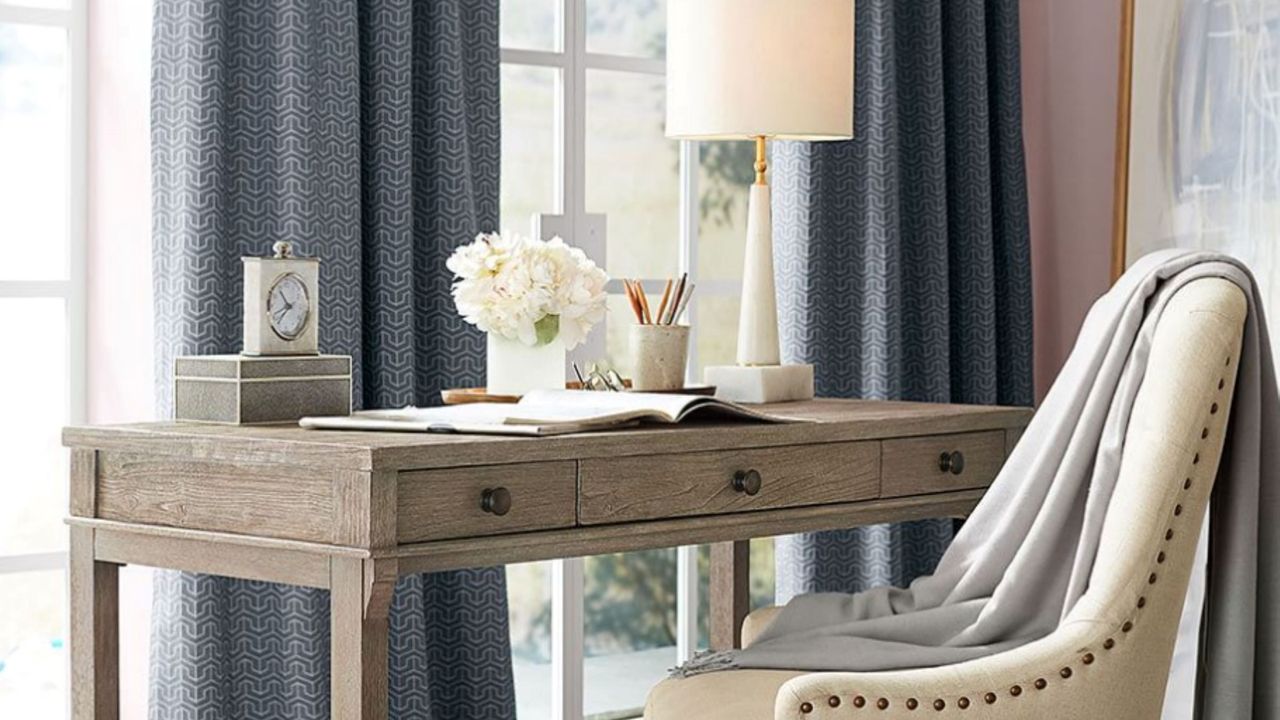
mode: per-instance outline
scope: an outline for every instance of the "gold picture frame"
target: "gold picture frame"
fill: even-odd
[[[1116,162],[1114,176],[1113,233],[1111,259],[1111,279],[1113,283],[1122,275],[1126,267],[1126,245],[1129,168],[1129,145],[1131,94],[1133,65],[1133,33],[1135,0],[1121,0],[1121,10],[1118,81],[1117,86],[1117,119],[1115,145]]]

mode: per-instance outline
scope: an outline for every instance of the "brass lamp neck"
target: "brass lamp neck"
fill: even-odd
[[[766,157],[766,138],[763,134],[755,137],[756,153],[756,157],[754,165],[755,173],[755,185],[766,185],[767,158]]]

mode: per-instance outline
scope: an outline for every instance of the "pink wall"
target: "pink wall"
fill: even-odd
[[[91,0],[89,4],[89,119],[88,358],[88,413],[92,422],[123,422],[149,419],[153,416],[149,140],[150,3],[146,0]]]
[[[1109,287],[1117,81],[1119,49],[1120,0],[1020,0],[1025,143],[1030,197],[1037,399],[1044,396],[1071,348],[1084,315],[1093,301]]]
[[[126,422],[152,419],[153,414],[149,146],[149,70],[151,6],[149,0],[89,0],[88,272],[88,420],[97,423]],[[146,720],[151,574],[148,568],[126,567],[121,576],[121,696],[123,720]]]

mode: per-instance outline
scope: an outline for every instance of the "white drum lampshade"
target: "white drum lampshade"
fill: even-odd
[[[765,141],[769,138],[818,141],[850,139],[853,134],[854,65],[854,0],[668,0],[666,133],[669,137],[694,140],[754,140],[756,144],[756,182],[750,189],[736,366],[707,367],[705,381],[717,387],[720,395],[743,402],[770,402],[813,397],[813,366],[780,364]]]
[[[782,139],[819,140],[849,139],[853,133],[854,49],[854,0],[668,0],[666,134],[673,138],[707,140],[748,139],[763,136]]]

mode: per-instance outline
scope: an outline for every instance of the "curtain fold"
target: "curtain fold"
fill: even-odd
[[[500,142],[498,0],[272,0],[156,0],[153,34],[152,125],[154,276],[160,417],[170,416],[172,359],[175,355],[239,351],[241,343],[241,255],[266,255],[275,240],[291,240],[300,255],[321,257],[320,342],[322,351],[353,355],[357,406],[434,405],[441,388],[483,382],[484,336],[457,318],[443,261],[455,246],[497,226]],[[328,718],[328,595],[325,591],[164,571],[156,579],[150,715],[153,720]],[[391,718],[514,718],[504,570],[489,568],[402,578],[391,607]]]
[[[1033,403],[1029,231],[1021,124],[1017,1],[1013,0],[860,0],[856,6],[855,138],[829,143],[778,142],[774,148],[774,227],[783,349],[787,361],[814,363],[819,395],[945,402],[1029,405]],[[953,535],[951,520],[929,520],[779,538],[777,549],[779,603],[801,592],[829,591],[852,592],[883,584],[903,585],[932,569]]]

